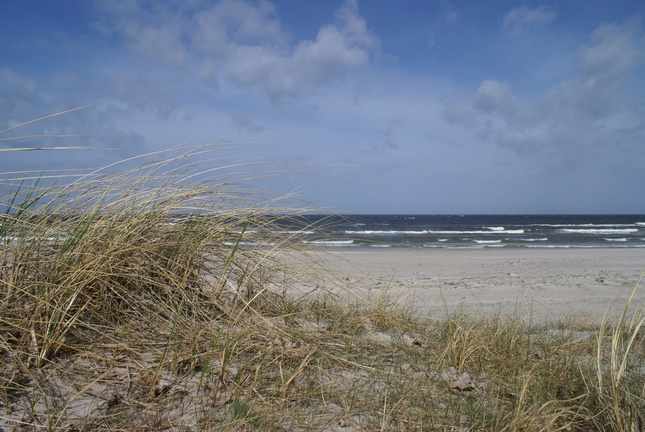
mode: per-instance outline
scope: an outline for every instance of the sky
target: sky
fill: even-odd
[[[645,5],[642,1],[566,0],[534,2],[511,1],[383,0],[190,0],[168,1],[7,0],[0,2],[0,130],[47,115],[91,104],[88,108],[37,122],[0,136],[76,134],[84,136],[0,141],[0,149],[16,147],[90,146],[97,151],[0,152],[0,173],[23,169],[54,169],[85,168],[186,143],[199,144],[217,140],[258,144],[232,151],[243,161],[266,161],[289,174],[263,185],[281,194],[295,194],[314,208],[343,213],[509,214],[526,213],[645,213]]]

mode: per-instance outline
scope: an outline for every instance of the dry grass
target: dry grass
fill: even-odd
[[[374,302],[343,300],[332,293],[353,288],[341,275],[329,274],[315,256],[299,249],[298,239],[275,220],[277,211],[292,215],[298,211],[279,207],[279,201],[252,190],[243,182],[257,175],[225,161],[222,144],[176,149],[131,160],[112,167],[43,185],[34,173],[12,173],[0,201],[5,210],[0,221],[0,428],[4,430],[94,431],[99,430],[245,430],[396,431],[441,430],[468,431],[643,430],[645,363],[642,312],[597,326],[572,320],[540,326],[517,319],[462,314],[448,315],[439,322],[418,317],[384,295]]]

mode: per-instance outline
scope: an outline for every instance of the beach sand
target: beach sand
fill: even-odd
[[[417,314],[438,318],[445,317],[445,311],[455,312],[461,309],[470,313],[501,314],[541,322],[575,317],[600,321],[611,303],[613,316],[620,312],[625,300],[645,269],[645,249],[632,248],[594,249],[518,249],[513,248],[451,249],[358,248],[326,251],[320,255],[330,268],[344,275],[343,283],[352,293],[365,298],[376,299],[386,292],[392,301],[404,306],[412,306]],[[635,308],[645,302],[645,280],[638,289],[632,304]]]

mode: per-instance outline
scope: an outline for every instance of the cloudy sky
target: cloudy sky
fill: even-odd
[[[0,130],[49,114],[93,103],[98,105],[6,133],[0,137],[39,134],[86,134],[92,136],[0,141],[0,148],[31,146],[87,146],[120,149],[115,151],[0,152],[0,173],[18,169],[52,169],[95,166],[126,157],[186,143],[199,144],[240,132],[233,140],[263,144],[239,151],[238,158],[285,163],[275,167],[295,172],[271,185],[284,193],[292,192],[322,208],[352,213],[645,213],[645,7],[641,0],[608,2],[603,0],[524,2],[519,1],[337,0],[314,1],[294,0],[193,0],[163,1],[9,0],[0,2]]]

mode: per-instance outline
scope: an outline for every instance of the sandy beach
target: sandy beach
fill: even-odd
[[[467,249],[363,248],[326,251],[323,256],[329,267],[346,275],[345,280],[357,295],[373,299],[385,292],[395,301],[403,305],[412,305],[419,315],[441,317],[447,308],[451,313],[460,309],[473,313],[513,315],[539,322],[573,317],[601,319],[610,303],[614,314],[622,309],[625,300],[645,269],[645,249],[634,248],[552,249],[499,248]],[[637,306],[645,302],[645,287],[642,283],[635,296],[633,305]]]

